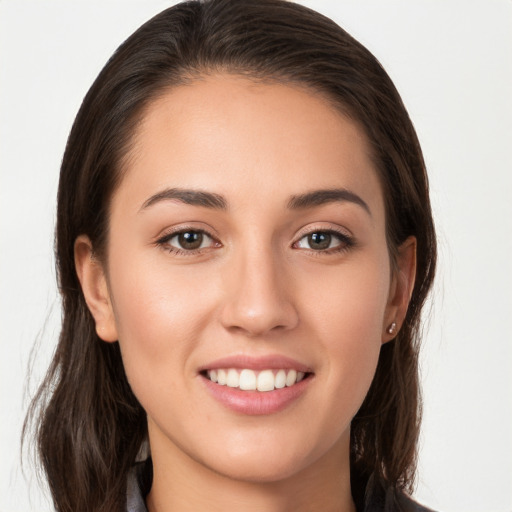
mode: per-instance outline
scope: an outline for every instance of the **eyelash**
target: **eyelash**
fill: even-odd
[[[156,240],[156,245],[169,253],[181,256],[191,256],[200,254],[206,250],[217,247],[223,246],[215,237],[203,229],[193,228],[183,228],[169,233],[168,233]],[[298,239],[292,245],[293,248],[298,250],[302,249],[308,251],[315,256],[320,256],[336,254],[346,252],[356,245],[355,239],[343,232],[331,228],[327,229],[323,228],[319,228],[302,233]],[[211,245],[207,247],[202,247],[195,249],[184,249],[173,246],[169,243],[172,239],[186,233],[200,234],[211,239]],[[334,247],[321,250],[302,248],[297,246],[302,240],[315,234],[326,234],[336,237],[340,243]]]
[[[205,249],[209,249],[216,246],[220,247],[221,245],[217,239],[205,230],[196,228],[181,228],[181,229],[168,233],[156,240],[156,245],[168,252],[180,256],[191,256],[201,254]],[[172,246],[169,242],[174,238],[186,233],[191,233],[200,234],[211,239],[211,246],[207,247],[201,247],[197,249],[192,249],[188,250]]]
[[[302,233],[296,242],[292,246],[297,249],[301,248],[296,246],[300,241],[315,234],[325,234],[333,236],[338,239],[339,243],[337,246],[323,250],[307,249],[311,254],[318,257],[346,252],[353,248],[357,244],[354,238],[346,233],[332,228],[318,228],[310,230],[306,232]]]

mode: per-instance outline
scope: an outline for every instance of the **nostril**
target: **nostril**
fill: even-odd
[[[254,337],[273,332],[282,332],[296,327],[298,323],[298,314],[292,304],[277,304],[270,300],[267,304],[262,304],[257,308],[253,306],[249,308],[240,302],[234,302],[226,306],[223,312],[221,321],[225,328],[234,333],[242,333],[250,337]]]

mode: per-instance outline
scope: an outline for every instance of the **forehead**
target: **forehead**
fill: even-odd
[[[154,194],[157,189],[172,186],[176,187],[210,189],[227,196],[243,196],[244,200],[254,200],[259,194],[262,200],[280,190],[287,196],[300,194],[309,189],[346,187],[368,196],[382,208],[381,189],[365,134],[358,124],[348,118],[321,94],[306,88],[288,84],[255,82],[242,77],[230,75],[214,75],[201,78],[187,85],[171,88],[149,104],[135,133],[131,151],[124,167],[124,181],[141,196]]]

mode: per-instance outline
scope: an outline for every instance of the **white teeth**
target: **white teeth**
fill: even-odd
[[[257,378],[257,390],[262,392],[266,391],[270,391],[274,390],[274,386],[275,380],[273,372],[270,370],[265,370],[260,372]]]
[[[218,384],[223,385],[225,385],[227,380],[226,370],[219,369],[217,372],[217,380]]]
[[[240,372],[239,385],[240,389],[245,390],[256,390],[256,386],[257,382],[256,375],[254,371],[249,369],[245,369]]]
[[[239,386],[239,376],[238,372],[234,369],[229,369],[227,375],[226,382],[226,386],[235,388]]]
[[[285,387],[286,383],[286,373],[284,370],[280,370],[276,373],[275,378],[275,388],[280,389]]]
[[[265,370],[258,372],[248,369],[239,370],[232,368],[211,370],[206,372],[209,379],[213,382],[230,387],[248,391],[254,391],[265,392],[292,386],[304,379],[305,373],[293,369],[289,370],[279,369],[281,370]]]
[[[291,386],[296,383],[297,372],[294,370],[290,370],[287,375],[286,378],[286,386]]]

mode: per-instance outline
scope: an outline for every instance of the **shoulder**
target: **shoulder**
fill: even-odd
[[[404,512],[434,512],[433,510],[429,509],[418,503],[411,498],[401,493],[397,498],[397,503],[400,508],[397,509],[397,511]]]
[[[376,497],[370,501],[367,502],[365,507],[362,510],[362,512],[434,512],[434,511],[421,505],[405,494],[397,493],[386,493],[378,498]]]
[[[357,512],[434,512],[434,511],[418,503],[408,495],[392,486],[388,486],[381,482],[377,483],[372,477],[364,483],[363,492],[359,491],[354,497],[356,504]],[[356,496],[359,495],[359,503]]]
[[[126,505],[126,512],[148,512],[145,503],[145,499],[151,487],[152,479],[152,467],[151,460],[149,459],[145,461],[137,463],[131,470],[128,476],[127,482]]]

